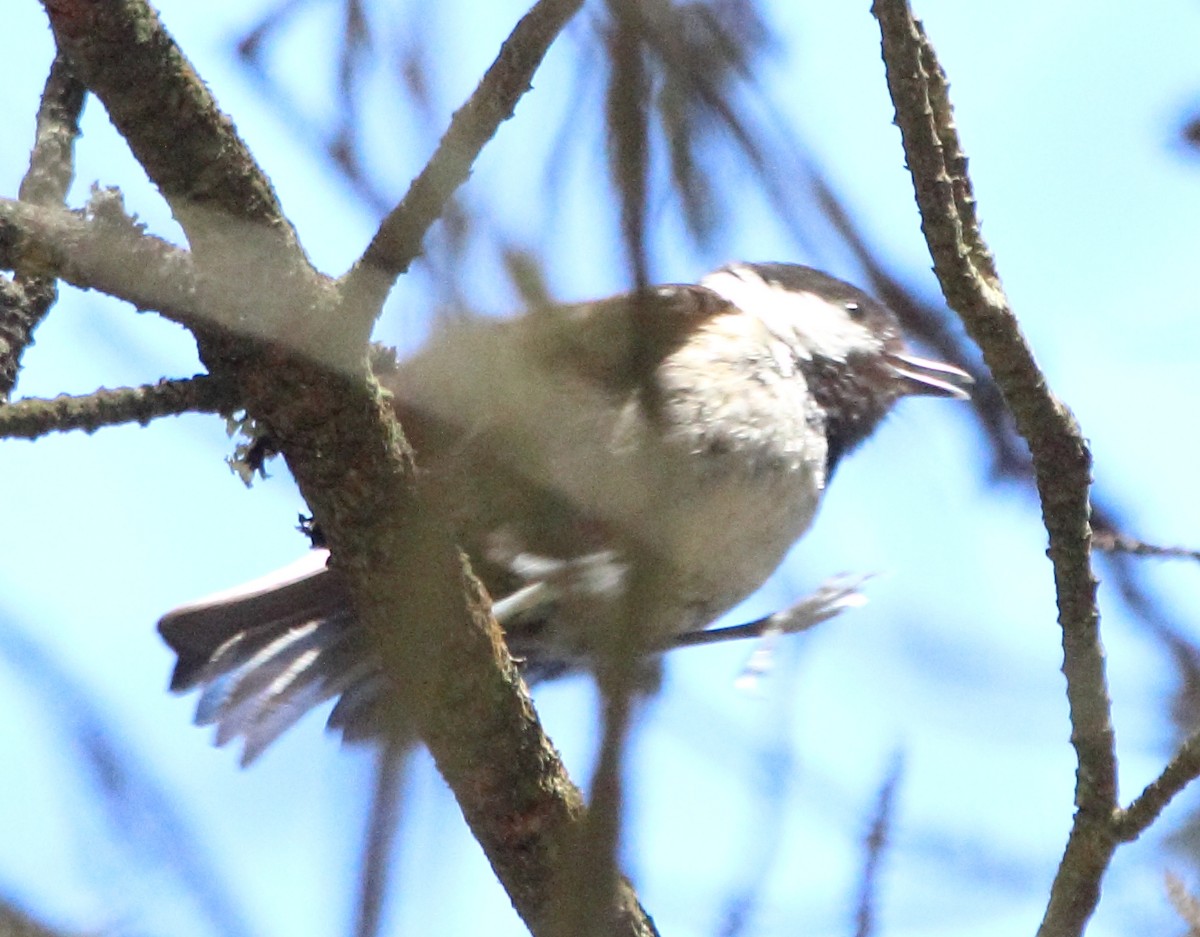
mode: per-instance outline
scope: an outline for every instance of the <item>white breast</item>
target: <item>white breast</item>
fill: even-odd
[[[811,522],[824,484],[825,440],[795,365],[767,334],[730,332],[743,317],[719,316],[663,361],[654,375],[657,400],[650,408],[638,392],[617,397],[606,387],[533,358],[510,331],[466,328],[440,342],[405,368],[399,392],[410,402],[462,428],[465,436],[484,432],[502,440],[509,463],[538,484],[559,492],[589,517],[641,545],[671,568],[671,595],[657,617],[671,631],[700,627],[758,587]]]

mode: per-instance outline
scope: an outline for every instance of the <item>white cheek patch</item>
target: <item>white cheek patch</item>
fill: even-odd
[[[721,270],[705,277],[699,284],[717,293],[746,313],[760,319],[771,334],[786,345],[794,355],[809,358],[815,355],[843,362],[852,350],[873,350],[879,348],[880,342],[869,330],[851,318],[845,306],[827,300],[813,292],[789,290],[765,281],[748,268],[735,267]]]

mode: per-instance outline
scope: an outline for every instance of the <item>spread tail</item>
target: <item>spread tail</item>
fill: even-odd
[[[169,612],[159,621],[159,632],[178,656],[170,687],[176,693],[202,686],[195,722],[216,725],[218,745],[242,735],[245,743],[241,762],[248,764],[307,711],[330,698],[342,697],[330,718],[330,727],[340,728],[347,738],[364,737],[381,684],[379,669],[353,615],[341,575],[326,566],[328,551],[315,549],[299,561],[260,579]]]

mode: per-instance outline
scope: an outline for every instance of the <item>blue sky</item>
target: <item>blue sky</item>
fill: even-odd
[[[662,694],[646,706],[634,744],[626,863],[664,934],[713,934],[732,895],[749,888],[759,895],[746,934],[848,933],[867,817],[895,756],[903,759],[894,837],[880,892],[881,935],[1028,933],[1035,930],[1070,821],[1073,770],[1045,536],[1028,492],[989,483],[986,448],[966,406],[911,400],[840,471],[814,528],[779,573],[735,618],[775,609],[837,571],[879,571],[867,606],[786,645],[777,674],[752,695],[734,687],[747,648],[696,649],[675,656]],[[73,699],[48,699],[14,655],[20,639],[41,652],[93,703],[119,745],[169,793],[188,844],[252,934],[346,932],[372,761],[363,751],[342,751],[311,717],[247,772],[190,723],[194,700],[165,694],[171,660],[152,627],[166,608],[289,562],[305,545],[291,527],[302,506],[282,466],[248,492],[221,462],[233,447],[218,419],[191,417],[0,447],[8,542],[0,572],[6,652],[0,658],[0,743],[11,766],[0,824],[0,889],[63,926],[188,937],[214,931],[176,875],[170,813],[135,794],[118,795],[128,812],[105,813],[69,739],[95,737]],[[947,70],[987,235],[1014,306],[1055,390],[1073,407],[1094,447],[1097,478],[1126,511],[1132,532],[1158,542],[1200,544],[1191,417],[1200,323],[1195,277],[1200,164],[1175,142],[1179,123],[1200,100],[1200,7],[1176,0],[1121,17],[1096,15],[1093,4],[1016,2],[996,7],[928,0],[916,6]],[[777,4],[781,51],[757,78],[862,220],[874,244],[910,284],[935,295],[866,4]],[[560,205],[538,198],[546,132],[571,104],[567,47],[556,49],[469,183],[468,196],[516,238],[547,249],[555,293],[577,299],[620,289],[624,276],[596,163],[575,164]],[[161,3],[164,19],[274,181],[315,263],[337,275],[362,251],[377,221],[332,175],[318,151],[273,110],[232,58],[232,40],[259,17],[264,3]],[[410,774],[389,933],[524,932],[427,758],[419,755]],[[195,372],[194,346],[178,327],[69,289],[27,357],[19,393],[48,396]],[[1163,713],[1175,680],[1169,659],[1101,590],[1125,798],[1155,776],[1171,748]],[[838,251],[820,242],[806,255],[753,194],[705,256],[686,249],[670,216],[658,216],[659,277],[686,281],[731,258],[805,261],[854,277]],[[0,189],[15,193],[52,44],[39,7],[30,1],[4,13],[17,45],[0,62]],[[1162,871],[1185,868],[1154,835],[1120,851],[1090,935],[1180,930],[1163,897]],[[473,4],[465,31],[459,2],[440,7],[430,33],[443,38],[433,121],[444,122],[488,64],[520,10]],[[95,101],[88,102],[72,204],[80,205],[92,181],[118,186],[153,233],[179,234]],[[586,779],[594,746],[591,688],[580,678],[539,690],[539,711],[576,777]],[[335,20],[318,9],[291,28],[271,67],[281,81],[328,109],[320,51]],[[398,197],[433,145],[418,118],[400,127],[369,106],[370,158]],[[400,345],[418,342],[431,309],[429,277],[419,267],[395,292],[377,337]],[[1176,617],[1195,625],[1196,568],[1160,565],[1152,577]],[[490,258],[479,256],[466,279],[471,299],[493,313],[513,306]]]

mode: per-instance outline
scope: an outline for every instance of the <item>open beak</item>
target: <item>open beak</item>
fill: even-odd
[[[969,388],[974,382],[967,372],[953,365],[915,356],[905,352],[887,352],[886,357],[889,368],[904,387],[904,393],[911,395],[922,395],[970,399]]]

